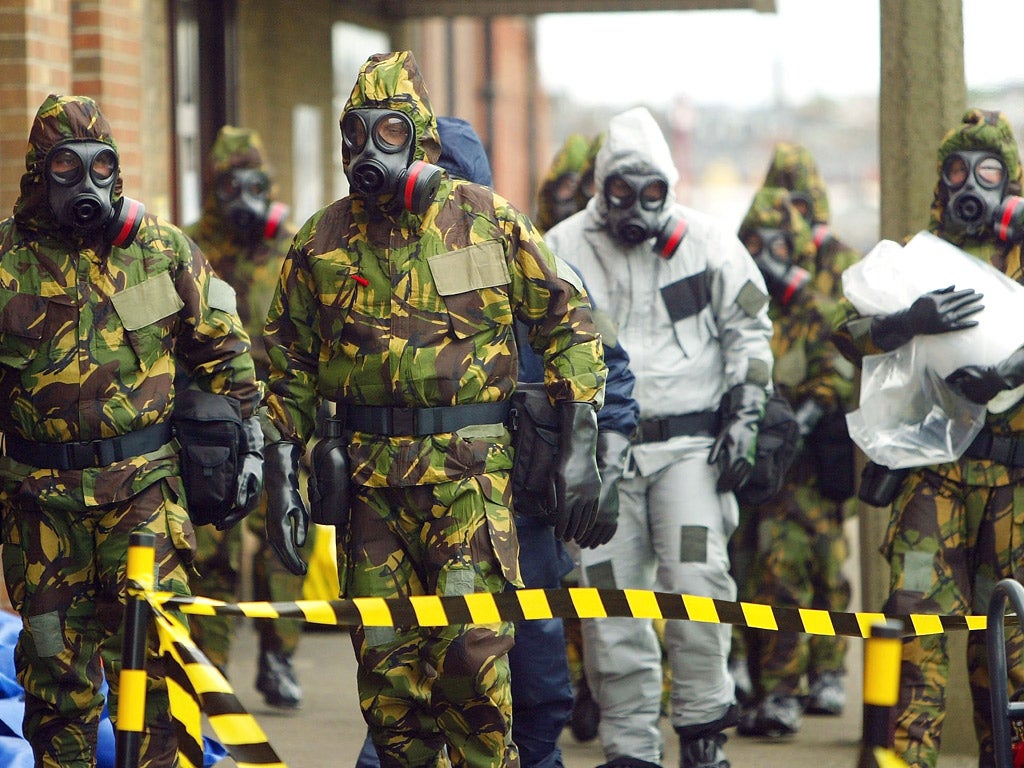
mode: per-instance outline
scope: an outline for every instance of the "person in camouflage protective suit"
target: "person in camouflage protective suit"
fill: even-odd
[[[276,215],[272,184],[262,142],[256,130],[226,125],[217,133],[206,167],[206,191],[201,218],[184,230],[200,247],[219,276],[236,289],[239,314],[252,341],[252,354],[258,377],[265,382],[269,372],[269,360],[261,334],[287,249],[296,230]],[[302,691],[295,677],[292,658],[301,638],[302,621],[291,619],[255,619],[260,642],[256,686],[269,706],[292,709],[301,705]],[[229,602],[237,601],[242,545],[241,527],[222,532],[211,525],[197,527],[198,548],[195,565],[200,576],[191,583],[193,593]],[[245,522],[259,543],[252,562],[253,599],[275,602],[301,600],[303,579],[285,570],[265,540],[265,504],[261,502]],[[193,639],[215,665],[226,673],[236,617],[222,615],[191,618]],[[309,552],[314,537],[309,535],[304,549]]]
[[[823,428],[844,417],[844,407],[853,396],[852,365],[841,357],[830,340],[831,324],[812,278],[816,248],[808,225],[785,189],[766,187],[758,191],[740,227],[739,236],[762,271],[772,298],[769,312],[774,328],[772,349],[775,360],[773,378],[776,389],[790,401],[797,416],[803,447],[790,469],[781,490],[768,501],[750,503],[740,492],[741,524],[732,541],[745,540],[736,559],[752,562],[746,584],[740,584],[741,599],[772,606],[847,611],[851,586],[841,571],[849,551],[842,529],[843,503],[853,493],[853,454],[848,449],[846,479],[837,493],[832,487],[837,463],[844,459]],[[795,632],[747,631],[754,701],[745,706],[737,730],[740,735],[786,736],[799,730],[803,674],[808,675],[813,700],[821,694],[815,688],[821,674],[834,675],[840,688],[846,642],[829,643],[828,667],[811,667],[811,648],[816,640]]]
[[[788,189],[790,200],[810,227],[813,240],[813,256],[800,265],[810,272],[819,307],[832,325],[841,297],[841,273],[860,259],[860,253],[835,235],[830,225],[831,212],[826,187],[813,157],[807,147],[791,142],[778,142],[775,147],[762,187]],[[806,669],[810,685],[805,711],[812,714],[840,715],[845,703],[844,675],[847,640],[841,637],[813,636],[809,641]],[[740,527],[730,543],[733,564],[742,599],[752,599],[753,583],[744,566],[754,560],[757,536],[741,508]],[[843,558],[830,572],[835,581],[824,591],[838,595],[850,589],[841,567],[849,550],[842,524],[848,507],[844,505],[835,512],[819,516],[818,523],[823,532],[821,541],[835,542],[834,554]],[[747,665],[746,633],[736,627],[730,663],[742,699],[748,697],[757,686]],[[830,428],[835,445],[854,461],[852,444],[846,435],[842,413],[835,411],[821,429]],[[835,488],[841,488],[854,468],[844,461],[837,466]],[[792,662],[787,650],[782,656],[762,663],[782,669]],[[840,359],[837,363],[838,372],[849,380],[855,377],[855,370]],[[844,393],[843,410],[853,407],[851,388]],[[770,645],[758,652],[763,654],[774,646]]]
[[[981,434],[957,461],[914,469],[907,476],[893,502],[890,521],[881,550],[890,565],[890,594],[884,612],[895,614],[985,614],[994,585],[1002,578],[1024,579],[1024,449],[1024,402],[988,416]],[[1001,241],[991,224],[992,209],[968,227],[951,204],[954,193],[987,187],[1001,196],[1020,195],[1022,174],[1017,145],[1009,120],[1001,112],[970,109],[940,143],[937,161],[938,173],[928,230],[991,265],[1019,283],[1024,281],[1019,243]],[[933,768],[937,763],[946,705],[949,664],[946,633],[905,638],[903,645],[900,696],[895,711],[895,749],[910,766]],[[930,292],[916,299],[911,309],[888,316],[861,317],[848,301],[836,331],[835,342],[851,360],[894,349],[915,335],[952,332],[970,326],[972,313],[981,305],[969,286],[957,286],[954,290]],[[994,766],[985,633],[970,633],[967,640],[967,666],[980,751],[979,766]],[[986,404],[997,392],[1024,383],[1024,365],[1019,351],[997,367],[967,366],[951,373],[947,380],[973,401]],[[1006,663],[1010,673],[1010,691],[1024,684],[1024,655],[1019,631],[1008,639]]]
[[[543,233],[582,208],[586,201],[580,204],[577,194],[581,170],[588,159],[591,143],[582,134],[574,133],[569,135],[553,159],[538,190],[536,202],[537,210],[534,223]]]
[[[600,482],[596,458],[596,411],[602,402],[606,366],[586,295],[571,269],[557,261],[527,218],[489,188],[450,179],[436,164],[440,152],[435,117],[412,53],[374,54],[363,66],[341,116],[344,168],[355,192],[315,214],[300,229],[287,256],[265,331],[271,362],[267,430],[268,538],[289,568],[304,570],[294,547],[301,544],[309,518],[295,484],[297,459],[312,432],[320,399],[337,404],[327,433],[345,435],[349,502],[336,509],[339,580],[345,596],[392,597],[502,592],[509,584],[519,586],[517,539],[510,508],[512,452],[505,420],[518,372],[512,324],[515,317],[530,326],[530,344],[543,356],[548,394],[558,410],[562,437],[555,481],[560,537],[584,536],[595,519]],[[356,627],[352,632],[361,707],[383,766],[431,765],[446,752],[455,766],[518,765],[517,749],[512,739],[507,653],[513,642],[512,622],[483,625]]]
[[[133,531],[154,534],[158,590],[188,595],[188,574],[196,544],[180,477],[177,448],[168,421],[176,400],[175,373],[181,367],[199,388],[236,399],[249,426],[261,397],[246,333],[234,309],[233,290],[217,278],[200,250],[173,225],[146,214],[133,240],[115,248],[89,217],[89,211],[124,208],[114,140],[109,124],[89,97],[50,95],[40,106],[30,131],[26,167],[13,217],[0,221],[0,387],[8,407],[0,411],[0,426],[7,442],[0,467],[4,579],[13,604],[26,623],[14,653],[18,679],[25,689],[24,735],[32,745],[37,765],[82,768],[94,766],[104,676],[110,688],[109,708],[117,723],[126,554]],[[140,747],[140,766],[177,766],[176,740],[169,711],[163,658],[158,656],[154,635],[147,662],[145,729]],[[90,200],[76,196],[75,220],[69,221],[59,200],[70,182],[103,190]],[[248,494],[242,505],[254,501],[259,487],[242,483]]]

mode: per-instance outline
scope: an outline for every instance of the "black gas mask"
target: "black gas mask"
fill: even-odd
[[[347,176],[353,191],[392,210],[404,209],[421,215],[429,206],[436,194],[442,178],[442,168],[419,160],[413,161],[415,132],[411,120],[400,112],[383,109],[359,109],[349,110],[344,116],[341,126],[343,141],[349,153]]]
[[[236,168],[220,174],[215,181],[215,192],[219,207],[229,226],[241,235],[253,238],[275,239],[286,216],[289,208],[282,203],[274,203],[269,200],[270,179],[262,170],[251,168]]]
[[[783,305],[788,305],[799,292],[812,278],[809,272],[793,263],[794,246],[791,237],[781,229],[759,228],[747,234],[744,238],[744,244],[761,272],[771,296]]]
[[[608,208],[606,217],[610,234],[623,244],[632,247],[652,238],[656,238],[655,248],[661,257],[668,258],[674,254],[685,234],[686,228],[685,222],[665,210],[669,185],[663,175],[657,173],[624,171],[609,176],[605,181],[603,194]]]
[[[1007,174],[1005,166],[998,156],[988,151],[975,150],[955,152],[948,156],[942,164],[941,181],[950,194],[943,212],[943,221],[948,229],[976,237],[981,235],[992,223],[1005,194],[1007,185]]]
[[[77,235],[89,235],[102,232],[103,240],[117,247],[127,247],[134,239],[140,227],[145,210],[142,203],[123,196],[114,204],[113,198],[118,168],[118,157],[114,148],[105,143],[92,140],[69,140],[56,145],[48,152],[45,163],[45,177],[50,207],[59,226],[64,229],[69,229]]]

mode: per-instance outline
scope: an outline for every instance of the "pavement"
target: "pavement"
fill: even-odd
[[[356,663],[347,632],[321,629],[305,632],[294,660],[296,673],[304,690],[304,702],[300,710],[282,712],[266,705],[255,687],[256,639],[251,620],[238,619],[235,644],[228,670],[229,678],[240,701],[258,722],[282,761],[290,768],[353,767],[365,736],[365,725],[359,711],[355,680]],[[725,750],[733,768],[856,768],[862,729],[862,665],[864,641],[851,638],[847,660],[848,672],[846,679],[847,704],[841,717],[805,716],[800,733],[784,740],[739,737],[731,728]],[[578,743],[567,729],[560,740],[565,768],[592,768],[606,762],[598,741]],[[678,765],[678,740],[666,718],[661,721],[665,747],[663,765],[667,768]],[[977,754],[942,754],[937,768],[977,768]],[[856,527],[847,529],[853,545],[849,563],[854,592],[851,610],[860,610],[856,574]],[[225,758],[215,768],[234,768],[234,761]],[[964,686],[961,695],[950,689],[950,696],[969,696]]]

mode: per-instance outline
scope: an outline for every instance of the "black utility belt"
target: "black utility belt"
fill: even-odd
[[[963,456],[970,458],[988,460],[1011,467],[1024,467],[1024,438],[1010,436],[994,435],[989,429],[983,429],[967,448]]]
[[[170,422],[160,422],[121,436],[88,441],[56,443],[30,441],[13,434],[4,434],[5,455],[21,463],[39,468],[62,470],[77,470],[102,467],[157,450],[171,440],[173,436]]]
[[[329,439],[339,437],[346,431],[355,431],[388,436],[423,436],[433,434],[453,432],[471,425],[504,423],[509,415],[510,401],[505,401],[434,407],[390,407],[337,404],[337,415],[326,420],[324,427],[324,437]]]
[[[714,436],[718,433],[720,418],[717,411],[701,411],[655,418],[642,419],[639,423],[632,443],[644,443],[663,442],[674,437],[703,435]]]

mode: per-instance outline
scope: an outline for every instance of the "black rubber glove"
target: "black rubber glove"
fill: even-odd
[[[266,446],[264,466],[267,496],[266,537],[281,563],[291,572],[297,575],[304,575],[308,567],[297,551],[305,544],[310,518],[299,491],[299,469],[300,447],[292,442],[280,441]]]
[[[977,326],[977,321],[970,318],[985,308],[981,301],[984,295],[969,288],[954,291],[954,285],[943,289],[929,292],[916,299],[910,308],[889,315],[876,317],[871,324],[871,338],[882,351],[891,351],[908,342],[915,336],[940,334]]]
[[[554,534],[557,538],[564,541],[582,538],[595,522],[601,488],[601,480],[596,459],[598,432],[596,410],[590,402],[560,402],[557,407],[559,424],[559,448],[551,507],[555,510]]]
[[[722,402],[722,427],[708,457],[708,464],[718,464],[720,473],[716,488],[719,494],[739,490],[749,479],[755,460],[757,439],[760,423],[765,411],[767,393],[762,386],[747,383],[733,386],[725,395]]]
[[[619,510],[618,485],[623,473],[630,442],[626,436],[613,430],[602,430],[598,432],[597,447],[597,458],[601,484],[596,520],[590,530],[576,540],[581,548],[593,548],[608,543],[616,532]]]
[[[263,487],[263,455],[264,441],[262,429],[257,416],[252,416],[242,421],[242,443],[240,447],[240,456],[242,460],[235,503],[229,514],[214,523],[218,530],[228,530],[247,516],[257,504]]]
[[[1011,354],[1008,358],[993,366],[970,365],[961,367],[949,374],[946,378],[951,387],[976,404],[985,404],[1002,391],[1016,388],[1024,382],[1024,346]]]

